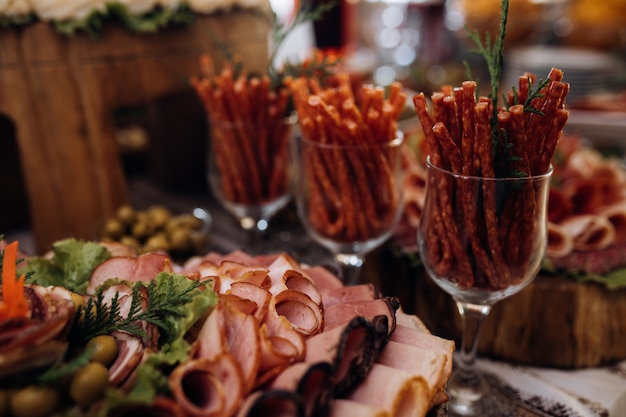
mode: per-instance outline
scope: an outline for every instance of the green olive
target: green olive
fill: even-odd
[[[53,388],[40,386],[28,386],[13,393],[10,399],[10,408],[12,417],[43,417],[51,414],[56,408],[59,402],[59,395]]]
[[[151,235],[154,231],[153,227],[147,219],[143,220],[143,219],[134,223],[132,227],[132,236],[138,239],[142,239],[147,237]]]
[[[107,335],[99,335],[90,340],[87,344],[86,348],[92,350],[91,361],[98,362],[106,366],[111,365],[117,356],[118,352],[118,347],[117,342],[113,336]]]
[[[74,375],[70,384],[69,394],[76,404],[80,406],[86,406],[93,403],[102,397],[109,383],[109,377],[107,368],[102,364],[98,362],[91,362],[77,371]]]
[[[151,220],[153,226],[158,229],[163,228],[167,223],[171,217],[171,213],[169,209],[163,206],[153,206],[148,210],[148,215]]]
[[[116,239],[123,235],[124,231],[124,226],[120,220],[113,218],[106,220],[104,227],[103,233],[104,237],[108,237]]]
[[[189,249],[191,241],[191,230],[187,228],[179,228],[171,231],[170,234],[171,249],[178,251],[184,251]]]
[[[140,243],[139,242],[135,237],[131,236],[122,236],[119,241],[120,243],[124,244],[124,245],[134,249],[138,249],[140,247]]]
[[[165,251],[169,250],[170,244],[169,246],[169,241],[166,235],[162,233],[158,233],[148,238],[144,247],[144,250],[149,252],[154,251],[164,250]]]
[[[116,218],[124,224],[129,225],[135,221],[136,215],[135,209],[129,204],[124,204],[118,208],[116,214]]]
[[[73,292],[71,292],[71,300],[73,303],[76,310],[80,306],[84,309],[86,306],[86,302],[83,296],[77,293]]]

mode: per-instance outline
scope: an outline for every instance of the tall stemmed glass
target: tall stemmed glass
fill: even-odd
[[[208,177],[212,192],[225,209],[237,218],[242,228],[247,232],[250,252],[262,252],[261,238],[268,228],[271,217],[287,204],[291,197],[290,188],[290,139],[298,117],[294,115],[285,119],[265,120],[261,123],[234,123],[229,120],[211,119],[208,158]]]
[[[428,178],[425,205],[418,232],[419,251],[426,270],[437,285],[452,296],[459,311],[462,323],[462,333],[458,359],[454,372],[448,382],[449,410],[462,415],[481,415],[481,398],[486,388],[474,365],[481,326],[495,303],[520,291],[534,279],[540,268],[547,244],[547,202],[552,168],[545,175],[511,178],[488,178],[460,175],[434,166],[429,159],[427,163]]]
[[[299,216],[308,233],[319,243],[333,253],[345,284],[352,285],[357,283],[366,255],[389,238],[398,221],[402,206],[402,183],[401,148],[403,141],[403,134],[398,131],[396,137],[391,141],[370,142],[358,137],[350,144],[325,143],[319,138],[301,138],[296,149],[298,176],[296,189],[296,201]]]

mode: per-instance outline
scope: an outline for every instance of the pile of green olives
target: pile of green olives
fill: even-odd
[[[102,228],[100,239],[106,242],[119,242],[134,249],[139,253],[163,251],[175,254],[192,254],[203,250],[207,238],[206,233],[201,232],[205,225],[203,221],[190,213],[174,215],[167,207],[160,205],[155,205],[143,210],[136,209],[129,204],[125,204],[118,208],[114,216],[106,220]]]
[[[85,348],[91,351],[90,362],[73,373],[66,383],[53,386],[41,385],[29,385],[17,390],[0,390],[0,416],[23,417],[42,417],[50,415],[62,407],[78,406],[85,409],[103,397],[109,385],[108,367],[114,362],[118,354],[118,347],[115,338],[109,335],[100,335],[90,340]]]

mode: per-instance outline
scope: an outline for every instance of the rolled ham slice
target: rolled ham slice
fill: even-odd
[[[605,217],[612,225],[615,231],[615,244],[626,242],[626,201],[623,202],[606,207],[599,211],[598,214]]]
[[[237,363],[231,354],[223,353],[210,361],[206,359],[195,359],[184,363],[176,367],[170,375],[168,381],[173,397],[187,415],[194,416],[222,416],[226,417],[233,416],[237,411],[244,397],[244,389],[243,384]]]
[[[548,222],[547,231],[548,229],[548,241],[546,255],[550,258],[561,258],[570,254],[574,249],[574,240],[572,235],[568,231],[558,224],[553,222]]]
[[[364,381],[355,388],[347,398],[351,400],[372,406],[386,411],[389,416],[406,417],[422,417],[426,415],[430,407],[429,389],[423,378],[412,375],[406,371],[379,364],[374,364]]]
[[[606,217],[589,214],[587,215],[581,215],[571,216],[560,224],[565,233],[570,234],[573,239],[574,249],[586,251],[601,250],[606,248],[615,242],[615,230],[613,226]]]

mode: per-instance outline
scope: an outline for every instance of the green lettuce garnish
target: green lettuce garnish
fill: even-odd
[[[53,257],[30,257],[26,263],[21,263],[20,273],[27,273],[27,283],[45,286],[62,286],[76,293],[84,294],[87,288],[92,271],[100,264],[112,256],[108,249],[98,243],[81,241],[72,238],[55,242],[52,246]]]

